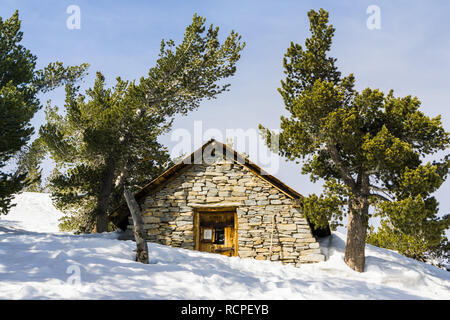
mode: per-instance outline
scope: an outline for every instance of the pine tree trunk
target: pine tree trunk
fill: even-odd
[[[131,191],[126,187],[124,189],[124,196],[132,216],[134,227],[134,233],[137,249],[136,261],[141,262],[148,265],[148,248],[146,240],[146,235],[142,218],[141,211],[138,204]]]
[[[96,219],[96,225],[94,231],[96,233],[108,232],[108,221],[106,212],[105,212],[99,210]]]
[[[99,196],[97,204],[96,231],[97,233],[108,232],[108,219],[107,215],[109,207],[110,196],[113,188],[114,173],[115,169],[114,163],[112,160],[106,162],[106,169],[102,181],[100,185],[100,189]]]
[[[365,260],[365,247],[367,231],[367,223],[368,209],[367,205],[362,208],[357,208],[353,205],[350,205],[348,218],[347,233],[347,239],[346,244],[345,255],[344,259],[347,265],[354,270],[360,272],[364,272]]]

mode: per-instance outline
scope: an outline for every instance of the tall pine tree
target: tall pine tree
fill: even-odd
[[[72,82],[82,76],[87,68],[85,64],[78,67],[65,67],[59,62],[49,64],[45,69],[36,70],[36,57],[30,51],[20,44],[24,35],[20,30],[21,23],[17,10],[9,19],[3,20],[0,16],[0,213],[6,214],[11,206],[11,201],[15,193],[21,191],[27,184],[26,180],[27,174],[19,172],[15,173],[6,172],[5,168],[8,163],[28,142],[34,130],[30,124],[31,119],[40,107],[40,103],[37,97],[39,92],[46,92],[64,83]]]
[[[320,196],[314,195],[302,199],[304,213],[318,226],[324,226],[330,221],[335,226],[346,215],[348,219],[345,261],[354,270],[363,272],[365,262],[365,246],[370,214],[369,207],[373,205],[378,215],[406,234],[432,232],[426,225],[440,226],[433,231],[442,234],[446,223],[435,224],[430,221],[439,221],[437,201],[431,194],[440,187],[448,173],[449,165],[448,158],[431,163],[424,163],[423,158],[449,146],[449,135],[443,128],[439,117],[429,118],[420,109],[420,101],[414,97],[395,97],[392,91],[387,94],[369,88],[358,93],[354,88],[354,75],[343,77],[335,65],[337,59],[326,56],[331,47],[334,29],[328,22],[328,13],[321,8],[318,12],[312,10],[308,13],[311,35],[305,42],[305,47],[292,43],[285,56],[284,63],[286,78],[279,89],[289,116],[281,118],[281,131],[279,135],[279,153],[292,161],[303,161],[302,173],[310,174],[312,181],[325,180],[324,191]],[[261,130],[270,146],[274,134],[260,125]]]
[[[185,114],[197,108],[202,100],[214,98],[230,86],[222,81],[233,75],[236,69],[236,63],[244,46],[240,41],[240,36],[233,31],[221,44],[218,38],[219,28],[212,26],[205,28],[205,19],[195,15],[192,22],[186,29],[183,41],[178,46],[171,40],[162,42],[159,56],[155,66],[150,69],[147,76],[142,78],[137,82],[126,82],[118,78],[115,86],[111,89],[106,88],[104,76],[98,72],[94,87],[82,95],[76,87],[68,85],[66,89],[66,115],[61,117],[56,108],[47,108],[47,124],[40,129],[41,140],[59,167],[60,172],[53,175],[51,181],[57,206],[67,212],[73,212],[76,218],[68,220],[66,226],[70,228],[82,220],[82,225],[75,226],[81,231],[91,231],[95,224],[97,233],[107,231],[108,226],[107,213],[123,199],[121,195],[128,191],[135,190],[160,172],[169,160],[167,151],[157,140],[159,136],[170,129],[174,118],[178,114]]]

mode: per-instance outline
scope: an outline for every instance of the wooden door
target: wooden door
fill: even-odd
[[[219,212],[215,211],[210,212],[206,211],[197,212],[197,250],[207,252],[223,254],[229,256],[233,256],[237,255],[237,230],[236,225],[235,212],[231,211],[223,211]]]

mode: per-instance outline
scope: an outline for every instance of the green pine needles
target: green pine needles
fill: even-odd
[[[439,161],[425,162],[424,157],[449,148],[449,133],[444,130],[439,116],[430,119],[420,109],[421,102],[413,96],[396,97],[391,90],[387,95],[376,89],[368,88],[358,93],[354,88],[354,75],[342,76],[335,65],[336,59],[327,56],[335,29],[328,22],[328,13],[322,9],[317,12],[312,10],[308,13],[311,35],[305,42],[305,47],[292,43],[288,49],[283,62],[286,76],[279,90],[290,116],[281,118],[281,131],[279,135],[279,154],[292,161],[303,161],[302,174],[309,174],[313,181],[324,180],[324,192],[320,195],[311,195],[302,200],[305,215],[316,225],[323,226],[330,222],[333,227],[338,226],[346,215],[348,221],[345,260],[350,267],[360,272],[364,271],[364,250],[366,239],[371,243],[394,249],[412,257],[423,257],[446,242],[445,229],[449,227],[449,217],[438,218],[438,203],[432,195],[443,183],[448,174],[450,162],[448,156]],[[372,215],[380,217],[383,225],[378,232],[372,231],[367,239],[368,221]],[[259,126],[269,145],[274,133],[261,126]]]
[[[58,166],[50,179],[50,185],[57,207],[68,214],[61,226],[64,230],[73,229],[83,232],[103,232],[109,230],[107,214],[123,201],[123,193],[125,189],[137,190],[154,178],[170,163],[169,153],[165,147],[158,142],[158,137],[170,130],[175,116],[184,115],[197,108],[204,99],[212,99],[229,88],[225,80],[235,73],[237,61],[244,46],[239,35],[232,31],[221,44],[219,40],[219,29],[213,26],[205,27],[205,18],[194,15],[192,22],[186,29],[184,39],[177,46],[173,40],[162,41],[159,56],[154,67],[150,68],[147,76],[135,81],[124,81],[118,77],[114,88],[106,88],[105,77],[98,71],[94,86],[83,94],[79,92],[79,88],[71,84],[66,85],[65,115],[61,115],[56,107],[48,106],[46,112],[47,122],[40,130],[40,140]]]
[[[30,51],[20,44],[24,34],[20,31],[21,23],[17,10],[9,19],[4,20],[0,17],[0,214],[7,214],[12,205],[11,201],[15,194],[21,191],[31,183],[35,184],[39,174],[35,163],[29,162],[22,156],[20,168],[15,173],[5,172],[6,165],[21,152],[26,153],[25,147],[34,131],[30,121],[41,106],[37,96],[41,92],[47,92],[61,85],[74,82],[84,76],[87,64],[71,67],[64,67],[61,62],[50,63],[44,70],[36,70],[36,57]],[[32,168],[34,177],[29,177],[28,172]]]

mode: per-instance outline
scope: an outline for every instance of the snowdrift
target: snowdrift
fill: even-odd
[[[118,241],[116,233],[96,235],[76,235],[58,232],[57,226],[61,213],[53,207],[49,194],[25,193],[16,197],[17,206],[6,216],[0,218],[0,299],[7,299],[450,299],[450,273],[435,267],[405,257],[391,251],[368,245],[366,251],[366,270],[363,274],[352,271],[343,261],[345,235],[336,233],[320,242],[328,259],[324,262],[306,265],[299,268],[284,266],[278,263],[204,253],[149,243],[150,255],[150,265],[144,265],[134,261],[135,244],[130,241]]]

